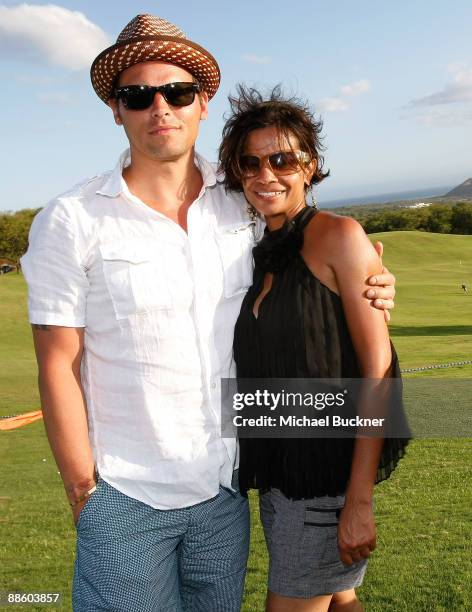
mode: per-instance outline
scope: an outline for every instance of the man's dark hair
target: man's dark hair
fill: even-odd
[[[280,85],[274,87],[267,98],[254,88],[239,84],[237,88],[237,96],[229,96],[231,110],[222,132],[222,140],[219,150],[219,170],[225,172],[225,186],[227,190],[242,191],[242,174],[240,166],[240,158],[243,154],[247,138],[250,132],[260,128],[273,127],[277,128],[282,138],[296,137],[301,151],[308,153],[311,159],[317,162],[316,169],[311,180],[310,185],[317,184],[329,175],[329,171],[323,172],[324,159],[321,153],[324,149],[321,140],[322,123],[321,119],[317,120],[307,103],[295,97],[284,98]]]

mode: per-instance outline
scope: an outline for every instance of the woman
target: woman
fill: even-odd
[[[381,271],[379,259],[358,222],[306,205],[306,191],[329,174],[323,171],[320,138],[321,122],[317,122],[307,107],[296,99],[284,100],[276,87],[267,101],[255,90],[239,87],[239,99],[230,99],[233,109],[224,129],[219,159],[228,189],[243,190],[252,214],[264,216],[267,226],[264,237],[254,250],[255,268],[253,284],[245,297],[235,331],[234,354],[239,378],[380,378],[399,375],[398,363],[382,313],[370,306],[363,297],[366,278]],[[375,547],[375,529],[372,501],[374,483],[388,477],[403,454],[407,440],[373,438],[341,439],[241,439],[240,489],[256,488],[260,489],[260,511],[270,558],[267,606],[268,612],[363,610],[354,590],[362,581],[368,556]]]

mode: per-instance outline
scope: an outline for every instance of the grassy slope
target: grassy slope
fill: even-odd
[[[402,366],[406,368],[451,361],[472,360],[472,237],[435,234],[414,231],[373,234],[370,238],[384,242],[384,262],[396,274],[398,286],[396,300],[397,306],[393,314],[390,332],[399,354]],[[465,282],[471,291],[467,296],[460,287]],[[449,376],[453,371],[447,370],[433,374]]]
[[[469,440],[421,440],[413,443],[407,456],[391,479],[378,487],[376,502],[379,549],[372,559],[368,575],[360,594],[370,612],[459,611],[472,610],[472,600],[468,587],[472,580],[472,565],[468,551],[472,513],[470,502],[472,487],[472,445]],[[46,442],[41,422],[22,429],[0,434],[0,589],[59,591],[64,593],[65,608],[69,608],[70,578],[73,559],[74,534],[58,475]],[[472,352],[472,296],[461,293],[460,284],[472,282],[472,240],[465,236],[449,236],[407,232],[377,235],[385,244],[385,262],[398,278],[397,306],[391,328],[403,367],[470,359]],[[9,275],[0,278],[0,415],[20,412],[38,407],[35,361],[26,316],[25,286],[21,276]],[[254,494],[251,498],[253,529],[244,610],[260,612],[263,608],[267,559],[262,532],[257,515],[257,500]],[[472,366],[432,372],[436,376],[471,377]]]

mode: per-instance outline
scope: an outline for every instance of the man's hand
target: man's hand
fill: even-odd
[[[371,501],[349,502],[346,498],[346,503],[340,515],[338,527],[338,545],[341,561],[346,565],[350,565],[363,559],[368,558],[376,546],[376,534],[375,523]]]
[[[94,478],[82,482],[77,486],[66,487],[66,492],[72,511],[74,523],[77,526],[80,514],[83,508],[95,492],[96,486],[96,479]]]
[[[86,499],[73,507],[72,510],[73,518],[75,526],[77,526],[77,525],[79,518],[81,512],[86,503],[87,503],[88,499]]]
[[[383,265],[382,273],[368,278],[366,283],[373,287],[365,292],[366,298],[370,299],[372,306],[384,311],[384,315],[386,322],[390,322],[390,310],[394,308],[395,286],[395,276],[389,272],[387,268]],[[374,246],[381,260],[383,253],[383,243],[377,241]]]

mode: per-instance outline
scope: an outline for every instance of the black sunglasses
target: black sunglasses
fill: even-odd
[[[201,88],[199,84],[194,82],[175,82],[159,86],[139,85],[132,85],[116,88],[114,91],[114,95],[117,99],[121,99],[126,109],[133,110],[143,110],[148,108],[153,104],[154,98],[157,93],[161,93],[167,103],[172,106],[179,107],[187,106],[193,103],[195,98],[195,94],[200,92]]]
[[[286,175],[298,172],[303,165],[307,165],[311,160],[310,156],[306,152],[300,151],[280,151],[272,154],[260,157],[252,155],[241,155],[239,162],[239,166],[243,177],[247,178],[255,176],[260,172],[261,168],[267,164],[273,173],[277,176]]]

